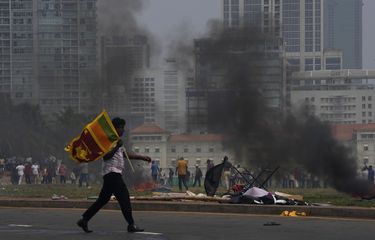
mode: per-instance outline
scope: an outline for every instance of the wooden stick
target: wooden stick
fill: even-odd
[[[134,168],[129,158],[127,153],[126,148],[124,148],[124,152],[127,160],[128,160],[130,166],[133,172],[134,174],[135,172]]]

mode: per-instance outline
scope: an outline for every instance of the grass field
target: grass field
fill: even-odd
[[[86,187],[78,187],[78,185],[64,184],[52,184],[44,185],[39,184],[37,185],[5,185],[0,187],[0,197],[21,198],[21,197],[34,198],[50,198],[55,194],[59,196],[62,195],[70,199],[86,199],[91,196],[98,196],[101,186],[102,185],[93,185],[88,188]],[[349,195],[338,192],[331,188],[319,189],[301,189],[295,188],[293,189],[273,189],[270,191],[278,191],[291,194],[298,194],[303,196],[305,201],[309,203],[316,203],[329,204],[341,206],[375,207],[375,200],[363,200],[351,197]],[[152,192],[150,191],[139,192],[129,189],[132,196],[152,196]],[[192,187],[188,189],[195,193],[205,193],[204,188],[202,187]],[[172,187],[172,192],[178,192],[178,187]],[[223,192],[222,189],[218,189],[218,193]]]

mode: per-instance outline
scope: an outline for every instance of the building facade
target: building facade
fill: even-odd
[[[0,92],[9,96],[15,103],[30,102],[36,104],[37,86],[33,63],[34,59],[34,15],[35,3],[31,0],[27,1],[18,1],[2,0],[0,3],[0,64]]]
[[[262,92],[262,96],[267,104],[268,107],[277,111],[284,111],[286,96],[286,67],[285,60],[282,49],[282,43],[279,38],[261,38],[254,39],[252,43],[248,44],[242,41],[243,45],[239,44],[232,46],[228,42],[223,48],[213,48],[216,39],[196,39],[194,47],[195,59],[195,84],[190,84],[186,91],[187,107],[188,132],[203,132],[218,133],[217,130],[211,128],[208,124],[208,119],[218,117],[213,109],[217,109],[218,105],[218,100],[228,98],[234,92],[240,89],[233,89],[232,85],[227,83],[228,80],[233,82],[233,69],[246,69],[246,74],[242,75],[240,81],[246,81],[247,89],[241,90],[250,91],[256,89]],[[236,66],[231,65],[224,61],[215,62],[216,58],[211,56],[219,56],[225,59],[241,59]],[[231,32],[226,33],[231,35]]]
[[[171,168],[175,170],[178,157],[184,157],[188,162],[188,166],[191,171],[198,165],[204,172],[206,169],[207,158],[213,161],[215,165],[221,163],[224,156],[228,156],[233,164],[233,160],[231,153],[225,150],[223,143],[226,139],[223,135],[211,134],[196,135],[192,134],[172,134],[154,124],[145,124],[130,131],[130,141],[132,150],[137,153],[144,154],[149,156],[158,163],[159,167],[164,168]]]
[[[149,46],[147,37],[141,35],[125,36],[105,36],[101,37],[100,52],[101,91],[101,106],[106,109],[111,114],[124,117],[136,125],[144,122],[143,118],[144,114],[139,115],[138,112],[145,108],[145,103],[140,103],[137,97],[142,97],[148,91],[155,91],[150,89],[155,87],[149,84],[155,84],[155,76],[144,76],[152,74],[150,71],[140,76],[144,69],[149,69],[150,65],[150,57]],[[132,106],[132,100],[137,101],[136,106]],[[136,116],[133,116],[131,112],[136,112]],[[131,93],[132,88],[136,93]],[[148,105],[147,108],[152,107]],[[149,102],[147,104],[153,104]],[[154,96],[149,96],[153,98]]]
[[[292,72],[297,71],[323,70],[325,67],[324,60],[328,58],[328,61],[339,62],[337,65],[341,67],[342,63],[341,52],[334,55],[331,51],[329,56],[325,56],[324,41],[324,0],[223,0],[223,23],[225,27],[236,27],[250,25],[256,28],[260,28],[262,32],[267,33],[271,36],[281,37],[284,42],[288,69]]]
[[[343,51],[343,69],[362,69],[362,16],[363,0],[324,0],[324,17],[325,21],[324,28],[324,47],[331,49],[338,49]]]
[[[0,66],[0,91],[9,94],[14,103],[26,102],[39,105],[43,114],[49,115],[70,107],[76,112],[85,113],[91,113],[97,110],[92,97],[93,89],[97,88],[96,81],[96,0],[84,0],[80,1],[64,0],[52,0],[48,1],[40,0],[1,0],[0,5],[0,18],[1,50],[2,56]]]
[[[159,123],[163,121],[162,108],[160,104],[163,95],[162,88],[162,78],[161,73],[159,69],[142,69],[133,74],[133,78],[131,83],[130,102],[130,111],[131,116],[136,117],[141,117],[144,123]],[[121,109],[121,111],[126,111],[126,109]]]
[[[375,166],[375,123],[369,124],[356,124],[346,125],[340,124],[332,126],[332,133],[334,138],[339,141],[347,147],[352,149],[352,157],[357,160],[358,175],[366,179],[367,179],[367,172],[363,168],[365,165],[370,166],[370,165]]]
[[[361,70],[352,69],[348,70],[334,70],[316,71],[293,73],[292,80],[291,98],[292,106],[297,107],[303,105],[309,106],[312,112],[321,119],[328,122],[336,124],[363,124],[375,122],[375,92],[374,90],[375,86],[371,84],[367,84],[371,79],[375,79],[375,70]]]
[[[36,75],[38,80],[39,102],[42,112],[49,113],[57,112],[68,107],[72,108],[75,112],[84,113],[90,113],[95,112],[100,108],[95,106],[95,98],[94,90],[98,88],[97,82],[96,59],[96,38],[97,34],[96,21],[96,0],[75,1],[67,0],[54,0],[46,1],[38,0],[36,6],[35,26],[36,32],[36,39],[35,50],[37,62]]]
[[[186,76],[190,73],[185,73],[180,70],[179,63],[177,59],[173,58],[166,58],[162,67],[163,75],[163,92],[161,101],[163,120],[160,126],[170,132],[177,133],[182,133],[186,131],[186,83],[189,76]]]

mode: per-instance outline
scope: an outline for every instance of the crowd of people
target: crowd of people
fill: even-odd
[[[182,191],[182,187],[183,185],[187,191],[189,186],[195,187],[196,186],[201,187],[203,184],[202,180],[203,176],[202,170],[198,164],[195,165],[195,169],[193,171],[189,170],[187,161],[181,156],[177,161],[176,168],[172,168],[164,169],[159,167],[157,161],[152,161],[150,171],[151,169],[151,177],[154,182],[162,185],[166,185],[173,186],[175,181],[173,179],[177,179],[180,191]],[[214,166],[212,160],[207,160],[207,171]]]
[[[223,168],[222,176],[220,184],[223,187],[229,192],[237,185],[245,185],[252,181],[256,185],[262,184],[262,187],[299,188],[328,188],[328,179],[318,177],[301,169],[295,168],[290,170],[286,169],[281,170],[271,177],[267,178],[270,174],[269,170],[256,169],[249,170],[242,167],[238,164],[233,166],[229,161],[225,161]],[[159,167],[156,161],[152,161],[151,168],[151,176],[154,182],[164,185],[168,185],[170,186],[177,185],[181,192],[183,189],[188,190],[190,186],[194,187],[196,186],[200,187],[203,185],[202,180],[205,177],[201,168],[197,163],[194,170],[189,169],[187,161],[181,156],[177,161],[176,168],[163,169]],[[374,183],[375,172],[372,166],[365,165],[362,170],[363,172],[367,172],[367,180]],[[207,160],[205,173],[213,167],[214,167],[213,160]],[[262,170],[264,174],[262,176]]]
[[[0,159],[0,172],[1,176],[9,175],[9,179],[11,184],[15,185],[28,184],[50,184],[54,183],[67,184],[65,183],[77,184],[81,187],[82,186],[89,186],[88,169],[88,164],[84,163],[75,166],[70,169],[63,162],[52,159],[45,160],[41,162],[33,161],[30,157],[22,160],[12,158],[7,160],[3,159]]]
[[[6,171],[10,176],[10,182],[15,185],[28,184],[48,184],[57,183],[64,184],[69,183],[89,187],[89,180],[88,163],[83,163],[75,166],[69,169],[66,164],[48,160],[40,162],[36,162],[26,158],[22,161],[14,159],[5,160],[0,158],[0,174],[3,175]],[[150,169],[151,171],[151,177],[153,181],[162,185],[172,186],[177,185],[182,192],[183,186],[187,191],[189,186],[196,187],[201,187],[203,184],[204,174],[215,165],[212,160],[207,160],[205,172],[197,163],[194,169],[189,169],[187,162],[182,156],[177,162],[176,168],[164,168],[159,167],[156,161],[152,161]],[[276,186],[284,188],[318,188],[327,187],[327,180],[318,177],[296,168],[291,171],[276,174],[280,177],[274,177],[265,182],[265,187]],[[245,179],[242,175],[247,175],[248,179],[253,179],[258,175],[252,171],[244,172],[244,168],[239,165],[232,166],[229,162],[224,167],[221,185],[229,190],[234,184],[245,184]],[[374,183],[374,170],[372,166],[365,165],[361,170],[367,179]]]

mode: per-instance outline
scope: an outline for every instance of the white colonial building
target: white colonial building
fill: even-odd
[[[157,162],[161,168],[175,168],[178,157],[184,157],[188,162],[189,169],[194,169],[197,164],[204,172],[206,169],[206,163],[208,159],[212,160],[215,165],[221,163],[224,156],[228,156],[231,161],[232,157],[232,154],[224,149],[223,143],[226,138],[225,136],[216,134],[178,134],[174,135],[166,131],[154,124],[148,123],[131,130],[130,135],[130,141],[132,150],[137,153],[147,155]]]

